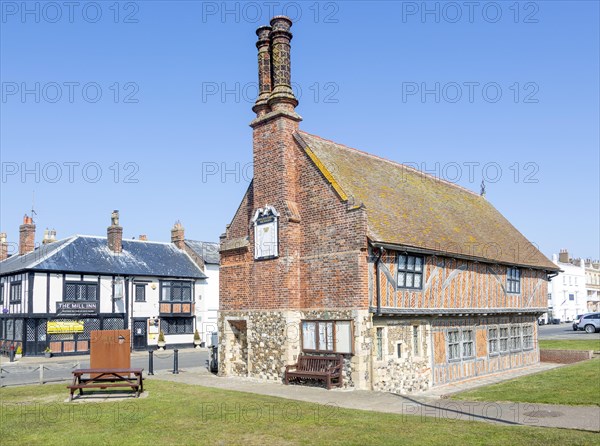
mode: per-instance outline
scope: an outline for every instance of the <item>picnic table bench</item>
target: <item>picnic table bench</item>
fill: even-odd
[[[73,395],[76,390],[79,390],[79,394],[83,395],[83,389],[97,388],[104,389],[118,387],[127,387],[136,392],[136,398],[143,392],[143,378],[142,374],[143,368],[92,368],[90,369],[79,369],[73,370],[73,380],[72,384],[67,386],[70,391],[69,401],[73,400]]]
[[[286,386],[291,380],[302,379],[311,379],[324,381],[328,390],[334,386],[341,387],[343,379],[342,377],[343,359],[342,355],[326,356],[299,355],[297,364],[287,365],[284,376]]]

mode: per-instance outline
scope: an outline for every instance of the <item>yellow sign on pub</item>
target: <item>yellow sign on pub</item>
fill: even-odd
[[[82,333],[84,330],[84,321],[80,320],[73,320],[71,321],[48,321],[47,326],[47,334],[75,333]]]

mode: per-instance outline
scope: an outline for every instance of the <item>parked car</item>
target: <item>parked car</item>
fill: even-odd
[[[584,330],[588,333],[594,333],[600,331],[600,311],[595,313],[589,313],[582,315],[578,322],[578,330]]]
[[[579,315],[577,315],[573,322],[573,330],[576,331],[578,330],[578,326],[579,320],[583,315],[581,314]]]

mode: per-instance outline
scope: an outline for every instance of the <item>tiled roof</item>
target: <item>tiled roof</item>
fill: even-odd
[[[220,259],[219,250],[219,243],[197,241],[195,240],[187,240],[183,241],[200,257],[208,264],[219,264]]]
[[[548,259],[483,197],[457,185],[431,176],[409,167],[299,131],[296,135],[298,141],[342,200],[353,206],[363,205],[367,211],[368,236],[371,241],[394,245],[462,256],[501,263],[528,266],[550,270],[557,270],[556,266]]]
[[[23,256],[15,255],[0,263],[0,275],[29,270],[38,271],[58,271],[80,273],[126,275],[190,278],[202,279],[207,277],[184,251],[179,249],[171,243],[166,243],[132,240],[122,240],[122,253],[115,254],[108,247],[106,237],[86,236],[77,235],[47,245],[43,245],[37,248],[32,252]]]

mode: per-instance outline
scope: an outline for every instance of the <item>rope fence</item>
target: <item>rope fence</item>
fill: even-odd
[[[58,382],[68,380],[69,376],[53,378],[45,378],[45,371],[57,371],[72,370],[80,368],[80,362],[76,362],[74,363],[45,365],[33,366],[14,366],[6,368],[0,366],[0,376],[5,379],[11,375],[17,375],[21,376],[38,372],[38,379],[36,380],[16,383],[14,384],[6,384],[0,379],[0,387],[5,387],[11,385],[36,384],[43,384],[49,382]]]

